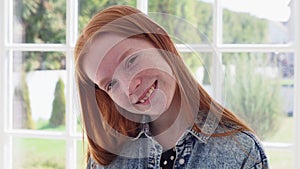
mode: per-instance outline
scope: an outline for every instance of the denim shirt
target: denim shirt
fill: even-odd
[[[239,131],[227,136],[211,136],[200,133],[191,128],[186,131],[177,142],[175,147],[176,151],[176,155],[173,167],[175,169],[237,169],[241,168],[246,169],[268,169],[268,161],[262,146],[257,137],[250,132],[246,131]],[[160,160],[163,150],[162,146],[152,138],[147,125],[145,126],[138,137],[133,140],[131,144],[126,147],[118,157],[107,166],[103,166],[95,162],[91,156],[87,165],[87,169],[146,169],[144,168],[153,169],[160,169]],[[226,131],[230,131],[230,129],[234,129],[233,125],[224,123],[226,124],[221,127],[220,125],[212,132],[216,134]]]

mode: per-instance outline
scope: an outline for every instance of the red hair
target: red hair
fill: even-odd
[[[115,131],[125,136],[133,137],[137,135],[140,123],[129,120],[121,115],[112,99],[103,91],[99,88],[95,88],[95,84],[89,79],[83,70],[82,65],[82,60],[88,51],[88,48],[95,38],[101,38],[101,33],[115,33],[127,37],[144,35],[142,37],[152,42],[158,48],[168,52],[164,54],[164,58],[169,64],[173,71],[177,81],[185,103],[190,104],[191,112],[201,112],[205,116],[211,112],[216,116],[220,116],[220,123],[229,122],[239,127],[232,132],[220,134],[205,133],[205,131],[201,131],[201,127],[194,124],[193,129],[204,134],[213,134],[210,136],[221,136],[228,135],[241,130],[246,130],[251,131],[251,129],[230,111],[214,101],[190,73],[183,61],[166,31],[140,11],[132,7],[126,6],[113,6],[96,14],[86,26],[78,39],[74,52],[76,69],[76,80],[79,92],[84,129],[87,136],[88,144],[88,157],[92,156],[99,164],[104,165],[110,164],[116,156],[117,149],[122,146],[123,140],[118,137],[109,129],[110,127]],[[116,147],[116,151],[110,152],[103,145],[110,145]],[[196,106],[195,110],[191,109]]]

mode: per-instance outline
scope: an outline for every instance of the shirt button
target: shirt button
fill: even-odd
[[[183,165],[185,162],[185,161],[182,157],[179,161],[179,164]]]

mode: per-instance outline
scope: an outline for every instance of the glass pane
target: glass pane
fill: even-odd
[[[50,0],[39,1],[33,0],[14,0],[13,33],[12,31],[13,39],[13,43],[65,43],[66,35],[66,0],[60,0],[56,1]]]
[[[269,162],[270,168],[275,169],[284,169],[282,168],[288,169],[292,169],[293,167],[293,155],[291,151],[285,150],[276,150],[266,149],[266,154],[269,160]]]
[[[211,53],[203,53],[197,52],[199,53],[181,53],[181,55],[183,58],[185,63],[196,79],[208,93],[212,96],[213,92],[213,89],[211,85],[212,83],[212,79],[211,75],[212,71],[212,60],[213,54]]]
[[[187,53],[184,52],[180,53],[183,58],[185,63],[196,79],[203,85],[209,85],[211,82],[211,76],[210,78],[211,68],[212,54],[210,53]]]
[[[293,101],[294,67],[293,69],[294,58],[292,53],[225,53],[223,56],[223,63],[225,66],[226,77],[224,87],[226,98],[225,102],[227,107],[229,108],[247,122],[251,128],[255,130],[260,138],[265,141],[286,142],[291,142],[293,138]]]
[[[160,1],[148,1],[149,10],[149,16],[155,20],[159,24],[166,29],[176,43],[202,43],[203,39],[207,39],[212,40],[212,31],[213,15],[212,17],[213,11],[212,4],[205,2],[196,0],[192,0],[184,1],[180,0],[170,1],[162,0]],[[201,37],[199,40],[197,36]],[[200,36],[206,36],[204,38]],[[198,35],[200,31],[200,35]]]
[[[99,11],[100,11],[110,6],[117,5],[126,5],[136,7],[136,0],[96,0],[79,0],[79,24],[78,22],[79,32],[81,32],[84,27],[92,17],[94,15]]]
[[[12,89],[13,97],[13,128],[22,129],[51,130],[64,130],[65,126],[65,113],[66,109],[65,104],[65,96],[66,92],[65,87],[66,83],[65,54],[58,52],[14,52],[13,61],[13,85]]]
[[[263,44],[265,43],[276,44],[282,43],[284,44],[293,42],[295,36],[293,32],[293,20],[291,17],[291,9],[288,1],[269,1],[265,0],[261,1],[253,1],[249,0],[245,1],[235,1],[228,0],[222,1],[223,9],[223,43],[235,44],[240,43],[248,44],[259,43]]]
[[[51,140],[45,139],[22,138],[15,138],[13,141],[13,169],[18,169],[22,168],[31,169],[38,169],[36,168],[45,169],[64,169],[65,167],[65,159],[66,161],[65,155],[66,145],[64,141]]]
[[[87,160],[86,151],[87,153],[87,141],[86,139],[83,146],[83,142],[81,141],[77,141],[77,169],[81,169],[86,168]]]
[[[75,123],[76,125],[76,132],[78,133],[82,133],[83,131],[83,125],[82,121],[81,116],[80,114],[76,114],[77,117],[75,118],[77,118]]]

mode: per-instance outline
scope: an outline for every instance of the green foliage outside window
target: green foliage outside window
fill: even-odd
[[[265,42],[266,39],[268,34],[268,21],[263,19],[260,19],[245,13],[239,13],[237,14],[228,10],[223,10],[223,42],[226,43],[232,44],[247,43],[261,43]]]
[[[20,85],[15,88],[14,95],[14,99],[17,105],[14,105],[14,108],[18,109],[14,111],[16,111],[16,112],[13,125],[14,125],[15,128],[34,129],[35,127],[32,117],[31,108],[30,103],[28,86],[25,78],[25,74],[23,72],[21,76],[21,81]]]
[[[86,25],[93,15],[95,15],[97,12],[102,10],[107,7],[114,5],[126,5],[136,7],[136,0],[127,0],[123,1],[117,0],[79,0],[79,23],[78,21],[79,27],[79,32],[81,32],[85,25]]]
[[[49,125],[52,127],[57,127],[65,124],[66,108],[65,98],[64,91],[64,84],[61,78],[57,81],[55,89],[55,95],[52,106],[52,112],[51,117],[49,121]]]
[[[23,41],[27,43],[66,43],[66,35],[65,31],[66,23],[66,0],[22,0],[20,1],[14,0],[15,15],[22,25],[23,29]]]
[[[283,114],[282,112],[280,96],[280,81],[277,76],[277,78],[272,78],[267,76],[262,69],[264,68],[266,62],[262,56],[254,57],[246,54],[242,56],[232,57],[232,59],[236,61],[232,62],[236,70],[230,70],[227,66],[227,74],[225,82],[226,100],[226,106],[235,112],[239,116],[247,122],[255,132],[259,135],[262,140],[273,134],[278,127],[278,123],[279,117]]]

